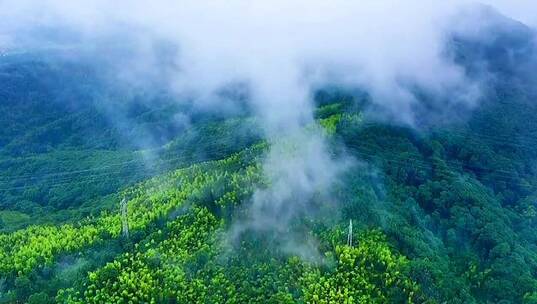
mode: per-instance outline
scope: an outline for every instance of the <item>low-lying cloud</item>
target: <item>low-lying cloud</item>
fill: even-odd
[[[473,104],[479,95],[479,85],[466,77],[464,70],[445,54],[445,46],[451,30],[461,22],[467,32],[479,28],[484,20],[468,18],[461,21],[457,18],[463,10],[476,4],[469,1],[358,1],[275,1],[255,2],[235,0],[227,1],[153,1],[150,6],[146,1],[93,1],[85,3],[54,0],[37,1],[24,0],[15,2],[5,1],[0,7],[0,42],[11,48],[19,42],[22,46],[37,47],[67,44],[91,46],[98,56],[114,56],[101,53],[118,48],[130,49],[130,55],[118,54],[109,60],[124,63],[115,70],[121,79],[133,82],[149,82],[165,74],[175,92],[203,103],[213,102],[218,91],[229,84],[246,83],[251,89],[252,95],[250,99],[255,105],[269,132],[298,127],[311,119],[310,94],[311,90],[326,83],[363,87],[372,95],[372,99],[397,120],[412,124],[415,118],[413,108],[418,101],[409,88],[420,88],[436,96],[450,96],[444,102]],[[526,10],[537,6],[527,1],[516,5],[511,2],[496,0],[492,4],[503,8],[510,14],[523,18]],[[170,60],[162,62],[161,41],[166,41],[175,51]]]

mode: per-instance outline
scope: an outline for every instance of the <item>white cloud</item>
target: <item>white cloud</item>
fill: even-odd
[[[177,45],[180,49],[176,62],[181,70],[174,76],[174,84],[179,92],[193,92],[210,100],[211,94],[225,84],[235,81],[248,82],[253,88],[254,102],[270,128],[293,127],[309,117],[308,105],[311,86],[326,81],[358,85],[369,89],[375,100],[400,117],[402,121],[412,122],[414,117],[411,109],[416,100],[401,83],[412,83],[439,95],[459,90],[462,96],[472,95],[463,90],[473,90],[461,69],[444,56],[443,49],[446,37],[446,28],[462,6],[474,3],[469,1],[346,1],[342,0],[328,1],[178,1],[156,0],[149,4],[145,1],[106,1],[102,0],[86,2],[51,0],[23,0],[19,1],[5,1],[0,4],[0,33],[15,35],[19,32],[47,27],[72,31],[82,40],[90,44],[98,37],[126,32],[149,36],[155,35]],[[510,16],[528,21],[532,19],[530,14],[537,5],[529,1],[513,1],[492,0],[487,2],[498,7]],[[145,47],[137,60],[137,70],[150,69],[156,62]],[[316,71],[312,75],[305,71]]]

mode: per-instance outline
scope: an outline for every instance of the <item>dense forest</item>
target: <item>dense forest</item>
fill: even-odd
[[[0,303],[528,303],[537,303],[537,148],[537,98],[535,33],[524,25],[510,21],[485,42],[454,35],[447,50],[470,77],[482,77],[485,69],[489,76],[478,106],[439,111],[428,92],[415,92],[424,106],[416,108],[419,120],[411,126],[382,116],[366,89],[331,86],[318,88],[313,95],[314,120],[301,128],[305,134],[320,134],[331,158],[349,161],[327,190],[314,190],[307,198],[293,197],[304,207],[287,213],[286,224],[274,229],[261,220],[243,230],[242,223],[251,216],[251,206],[259,194],[274,184],[265,168],[272,146],[279,145],[288,159],[301,159],[301,142],[289,134],[272,141],[263,136],[263,127],[239,87],[222,92],[222,98],[234,101],[224,109],[202,109],[188,101],[178,102],[170,91],[110,84],[103,70],[64,51],[30,51],[0,55],[0,259]]]

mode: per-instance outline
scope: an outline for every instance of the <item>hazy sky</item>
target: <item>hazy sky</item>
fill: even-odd
[[[484,2],[489,4],[497,9],[503,14],[526,24],[532,27],[537,27],[537,15],[536,11],[537,7],[537,2],[532,0],[516,0],[512,1],[506,0],[489,0]]]

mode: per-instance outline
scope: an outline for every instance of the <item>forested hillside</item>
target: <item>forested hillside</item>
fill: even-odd
[[[0,212],[0,229],[12,230],[37,221],[48,222],[76,221],[90,214],[98,214],[100,209],[111,207],[117,199],[115,192],[127,185],[162,172],[204,160],[219,159],[259,141],[259,131],[254,121],[237,112],[225,118],[219,113],[197,114],[186,105],[180,107],[163,93],[157,96],[140,91],[129,96],[119,95],[102,80],[95,71],[79,62],[63,58],[65,54],[38,54],[4,56],[0,63],[0,75],[2,84],[0,110],[6,114],[0,122],[0,167],[2,171],[0,204],[5,209]],[[119,110],[109,108],[122,106]],[[113,97],[126,99],[117,101]]]
[[[314,118],[288,133],[271,133],[248,100],[251,96],[237,83],[216,94],[227,106],[200,105],[156,81],[145,87],[111,81],[107,69],[68,50],[29,50],[0,54],[0,251],[0,303],[470,303],[537,303],[537,99],[536,80],[537,56],[535,31],[524,25],[502,17],[491,26],[486,40],[460,34],[451,34],[445,51],[472,81],[480,82],[481,93],[474,105],[448,103],[456,94],[444,96],[410,84],[417,100],[411,105],[417,119],[406,123],[384,112],[367,88],[331,84],[316,88],[311,97]],[[317,170],[298,170],[309,164],[328,177],[315,184]],[[315,150],[321,141],[328,159],[305,150]]]

